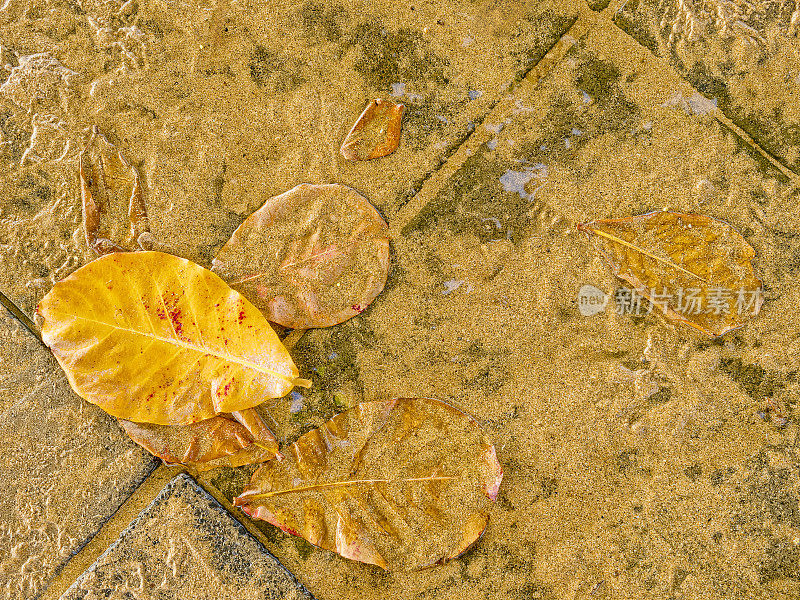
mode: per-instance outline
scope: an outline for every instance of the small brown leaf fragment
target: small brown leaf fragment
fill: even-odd
[[[759,311],[763,300],[761,281],[756,277],[752,263],[755,253],[749,243],[728,223],[703,215],[659,211],[626,218],[601,220],[579,225],[578,229],[585,232],[617,276],[631,284],[634,292],[658,306],[669,320],[684,323],[711,336],[720,336],[743,325]]]
[[[271,434],[256,437],[246,427],[235,420],[222,416],[216,416],[196,423],[180,426],[171,426],[140,423],[119,419],[120,424],[134,441],[169,465],[180,464],[193,468],[200,472],[222,466],[233,467],[264,462],[280,455],[277,442]]]
[[[416,398],[362,403],[299,438],[289,449],[284,461],[266,463],[255,472],[249,486],[233,502],[254,518],[265,520],[293,535],[301,536],[311,543],[351,559],[379,566],[388,570],[411,570],[442,563],[463,554],[482,534],[488,522],[490,510],[503,475],[493,447],[473,418],[447,403],[430,399]]]
[[[138,174],[135,168],[95,127],[88,145],[79,158],[79,174],[85,232],[88,246],[98,254],[136,249],[138,237],[149,230],[147,215]]]
[[[256,442],[260,442],[265,445],[269,445],[276,441],[274,436],[255,408],[250,408],[239,411],[234,411],[229,416],[246,429]],[[277,450],[277,444],[274,449],[279,459],[284,458]]]
[[[302,184],[269,200],[242,223],[212,262],[212,270],[262,310],[269,321],[294,329],[333,326],[361,313],[384,287],[388,271],[389,248],[388,227],[376,210],[362,195],[350,188],[338,184],[316,185]]]
[[[342,155],[349,160],[367,160],[382,157],[390,154],[395,151],[399,144],[402,116],[405,106],[387,100],[375,99],[366,108],[359,117],[347,135],[340,149]]]

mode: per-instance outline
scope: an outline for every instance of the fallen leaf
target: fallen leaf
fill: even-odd
[[[395,151],[399,144],[402,116],[404,109],[404,105],[381,99],[374,99],[365,109],[359,117],[347,135],[340,149],[341,154],[348,160],[367,160],[382,157],[390,154]]]
[[[759,311],[762,302],[761,281],[755,276],[752,261],[756,253],[743,237],[727,223],[704,215],[660,211],[627,218],[600,220],[578,225],[578,229],[585,232],[610,265],[615,275],[631,284],[635,292],[660,308],[668,319],[689,325],[711,336],[719,336],[742,325]],[[619,302],[633,299],[617,298],[619,311]]]
[[[280,457],[277,441],[262,422],[259,436],[233,418],[220,415],[199,422],[180,426],[159,425],[148,423],[137,423],[122,419],[118,420],[122,427],[134,441],[169,465],[180,464],[191,467],[200,472],[222,466],[233,467],[264,462],[276,457]],[[254,409],[246,409],[247,419],[260,419]]]
[[[115,252],[95,260],[57,283],[37,307],[43,319],[42,337],[66,373],[74,391],[83,398],[121,419],[165,425],[180,425],[202,421],[223,412],[240,411],[287,394],[295,385],[310,385],[299,378],[296,366],[263,315],[246,299],[211,272],[183,258],[157,252]]]
[[[264,311],[268,320],[290,328],[303,329],[336,325],[360,313],[384,288],[388,270],[389,245],[387,225],[372,205],[356,191],[338,184],[316,185],[302,184],[265,202],[263,206],[244,221],[213,260],[212,269]]]
[[[112,252],[136,249],[139,236],[149,231],[145,205],[137,171],[118,150],[95,127],[88,145],[79,158],[79,174],[86,240],[89,247],[100,255]]]
[[[248,487],[233,502],[254,518],[266,520],[286,532],[301,536],[311,543],[349,558],[391,570],[406,570],[430,566],[457,557],[481,536],[488,522],[490,505],[497,498],[502,472],[493,447],[472,417],[444,402],[428,399],[398,399],[362,403],[299,438],[290,448],[284,461],[265,463],[254,474]]]

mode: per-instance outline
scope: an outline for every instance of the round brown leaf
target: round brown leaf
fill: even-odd
[[[342,155],[349,160],[357,161],[379,158],[390,154],[395,151],[399,143],[404,105],[381,99],[374,99],[365,109],[359,117],[346,137],[340,149]]]
[[[265,312],[268,320],[290,328],[303,329],[336,325],[360,313],[378,295],[385,285],[388,269],[389,250],[388,227],[373,206],[355,190],[338,184],[314,185],[302,184],[265,202],[263,206],[244,221],[213,260],[211,269]]]
[[[362,403],[299,438],[287,451],[284,461],[266,463],[255,472],[249,486],[233,502],[254,518],[266,520],[286,532],[301,536],[311,543],[351,559],[380,566],[389,570],[411,570],[444,562],[460,555],[480,537],[488,522],[492,502],[496,499],[503,473],[493,446],[471,416],[439,400],[416,398]]]

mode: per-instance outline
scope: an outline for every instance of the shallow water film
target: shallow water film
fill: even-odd
[[[0,9],[0,560],[0,599],[280,598],[437,600],[797,598],[800,594],[800,12],[799,0],[453,0],[430,2],[195,0],[3,0]],[[136,278],[124,268],[80,270],[93,261],[139,264]],[[124,427],[101,406],[123,407]],[[174,263],[198,276],[181,279]],[[224,268],[234,249],[237,270]],[[249,402],[225,404],[236,393]]]

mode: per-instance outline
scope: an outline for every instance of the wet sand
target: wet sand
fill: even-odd
[[[229,501],[241,492],[254,468],[216,469],[196,479],[216,500],[191,491],[161,498],[89,573],[83,574],[179,470],[163,467],[127,439],[112,418],[74,395],[55,361],[37,340],[4,313],[0,318],[0,407],[4,416],[0,470],[0,579],[3,598],[57,598],[75,583],[65,597],[227,597],[282,593],[295,584],[258,563],[261,543],[317,598],[780,598],[800,594],[800,484],[796,406],[800,356],[797,138],[798,40],[792,7],[758,3],[717,23],[703,6],[655,3],[487,2],[344,4],[169,3],[156,1],[95,3],[8,0],[0,14],[0,157],[5,173],[0,180],[0,290],[28,316],[54,283],[95,257],[86,245],[77,175],[78,156],[97,125],[140,174],[154,246],[206,266],[243,220],[269,198],[302,183],[344,183],[367,197],[390,224],[391,262],[387,286],[367,310],[340,325],[292,336],[291,357],[312,385],[270,407],[271,425],[283,445],[361,401],[421,396],[445,399],[476,416],[494,442],[505,474],[486,533],[464,557],[425,571],[395,574],[344,559],[234,510]],[[753,246],[766,302],[757,318],[716,340],[653,314],[579,313],[578,290],[588,284],[612,295],[622,284],[575,226],[596,219],[624,217],[663,209],[704,214],[729,222]],[[385,158],[351,163],[339,154],[341,142],[368,102],[379,96],[406,104],[399,149]],[[230,533],[224,510],[243,522],[250,534]],[[149,518],[160,535],[148,538],[141,525]],[[703,22],[690,32],[686,10]]]

